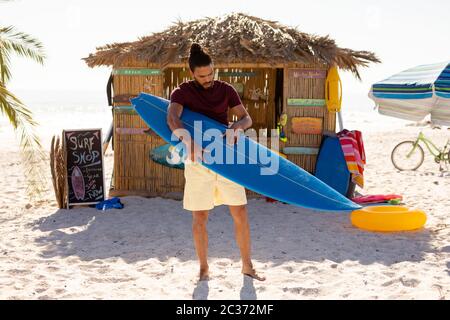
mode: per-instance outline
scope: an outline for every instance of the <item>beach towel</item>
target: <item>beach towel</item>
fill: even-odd
[[[362,136],[361,132],[357,130],[350,131],[345,129],[337,133],[341,145],[348,168],[351,174],[351,178],[354,183],[363,189],[364,183],[364,178],[363,173],[366,160]]]
[[[396,194],[389,194],[385,195],[379,194],[375,194],[377,195],[368,195],[355,197],[350,200],[354,201],[354,202],[359,204],[380,203],[388,202],[391,200],[403,200],[403,196]]]
[[[124,206],[118,197],[113,197],[113,198],[106,200],[100,202],[96,204],[96,209],[101,210],[105,210],[114,208],[117,209],[122,209]]]

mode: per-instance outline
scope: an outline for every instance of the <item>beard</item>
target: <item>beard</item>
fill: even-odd
[[[210,89],[212,84],[212,82],[208,82],[203,84],[199,83],[195,78],[194,80],[195,84],[198,86],[203,88],[204,89]]]

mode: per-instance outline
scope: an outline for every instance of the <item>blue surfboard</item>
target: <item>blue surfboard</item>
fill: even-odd
[[[317,159],[315,171],[315,176],[341,194],[347,197],[351,186],[351,175],[348,169],[347,164],[338,137],[326,136],[323,139]]]
[[[255,192],[286,203],[316,210],[333,211],[347,211],[361,208],[361,206],[351,201],[329,186],[295,164],[280,156],[266,147],[243,134],[240,136],[237,144],[227,144],[225,138],[210,133],[212,128],[221,133],[225,133],[227,126],[203,115],[192,111],[185,107],[182,114],[181,119],[185,128],[193,138],[203,135],[207,137],[210,141],[203,139],[195,141],[208,150],[213,141],[217,147],[209,150],[212,157],[221,152],[227,160],[222,163],[215,163],[201,162],[205,167]],[[167,111],[170,101],[150,94],[142,93],[130,101],[137,112],[149,127],[169,143],[176,146],[181,142],[177,139],[171,140],[172,133],[167,124]],[[276,171],[272,169],[274,162],[267,162],[267,159],[275,159],[279,162]],[[201,124],[201,128],[197,125]]]

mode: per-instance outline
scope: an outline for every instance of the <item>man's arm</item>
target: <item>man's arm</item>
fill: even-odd
[[[200,159],[202,158],[202,151],[201,147],[194,142],[192,137],[187,137],[181,133],[186,130],[177,130],[179,129],[184,129],[183,123],[180,118],[182,114],[183,109],[183,105],[173,102],[171,102],[168,108],[167,117],[167,123],[173,134],[179,138],[183,142],[186,147],[187,151],[187,156],[193,161],[197,161],[197,158]]]
[[[180,118],[183,111],[183,106],[180,104],[173,102],[171,102],[168,108],[167,117],[167,123],[172,132],[181,140],[183,140],[183,136],[177,134],[177,129],[184,129],[183,123],[182,122]]]
[[[236,106],[231,109],[233,114],[237,117],[238,121],[233,124],[230,128],[236,129],[240,129],[245,130],[251,127],[252,125],[252,120],[250,116],[245,108],[242,104]]]

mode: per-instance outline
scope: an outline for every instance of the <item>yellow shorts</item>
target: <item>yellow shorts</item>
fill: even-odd
[[[184,174],[186,182],[185,184],[183,202],[183,208],[190,211],[195,211],[210,210],[219,205],[243,205],[247,204],[246,192],[244,187],[233,182],[220,175],[219,175],[205,167],[199,163],[186,160],[185,165]]]

